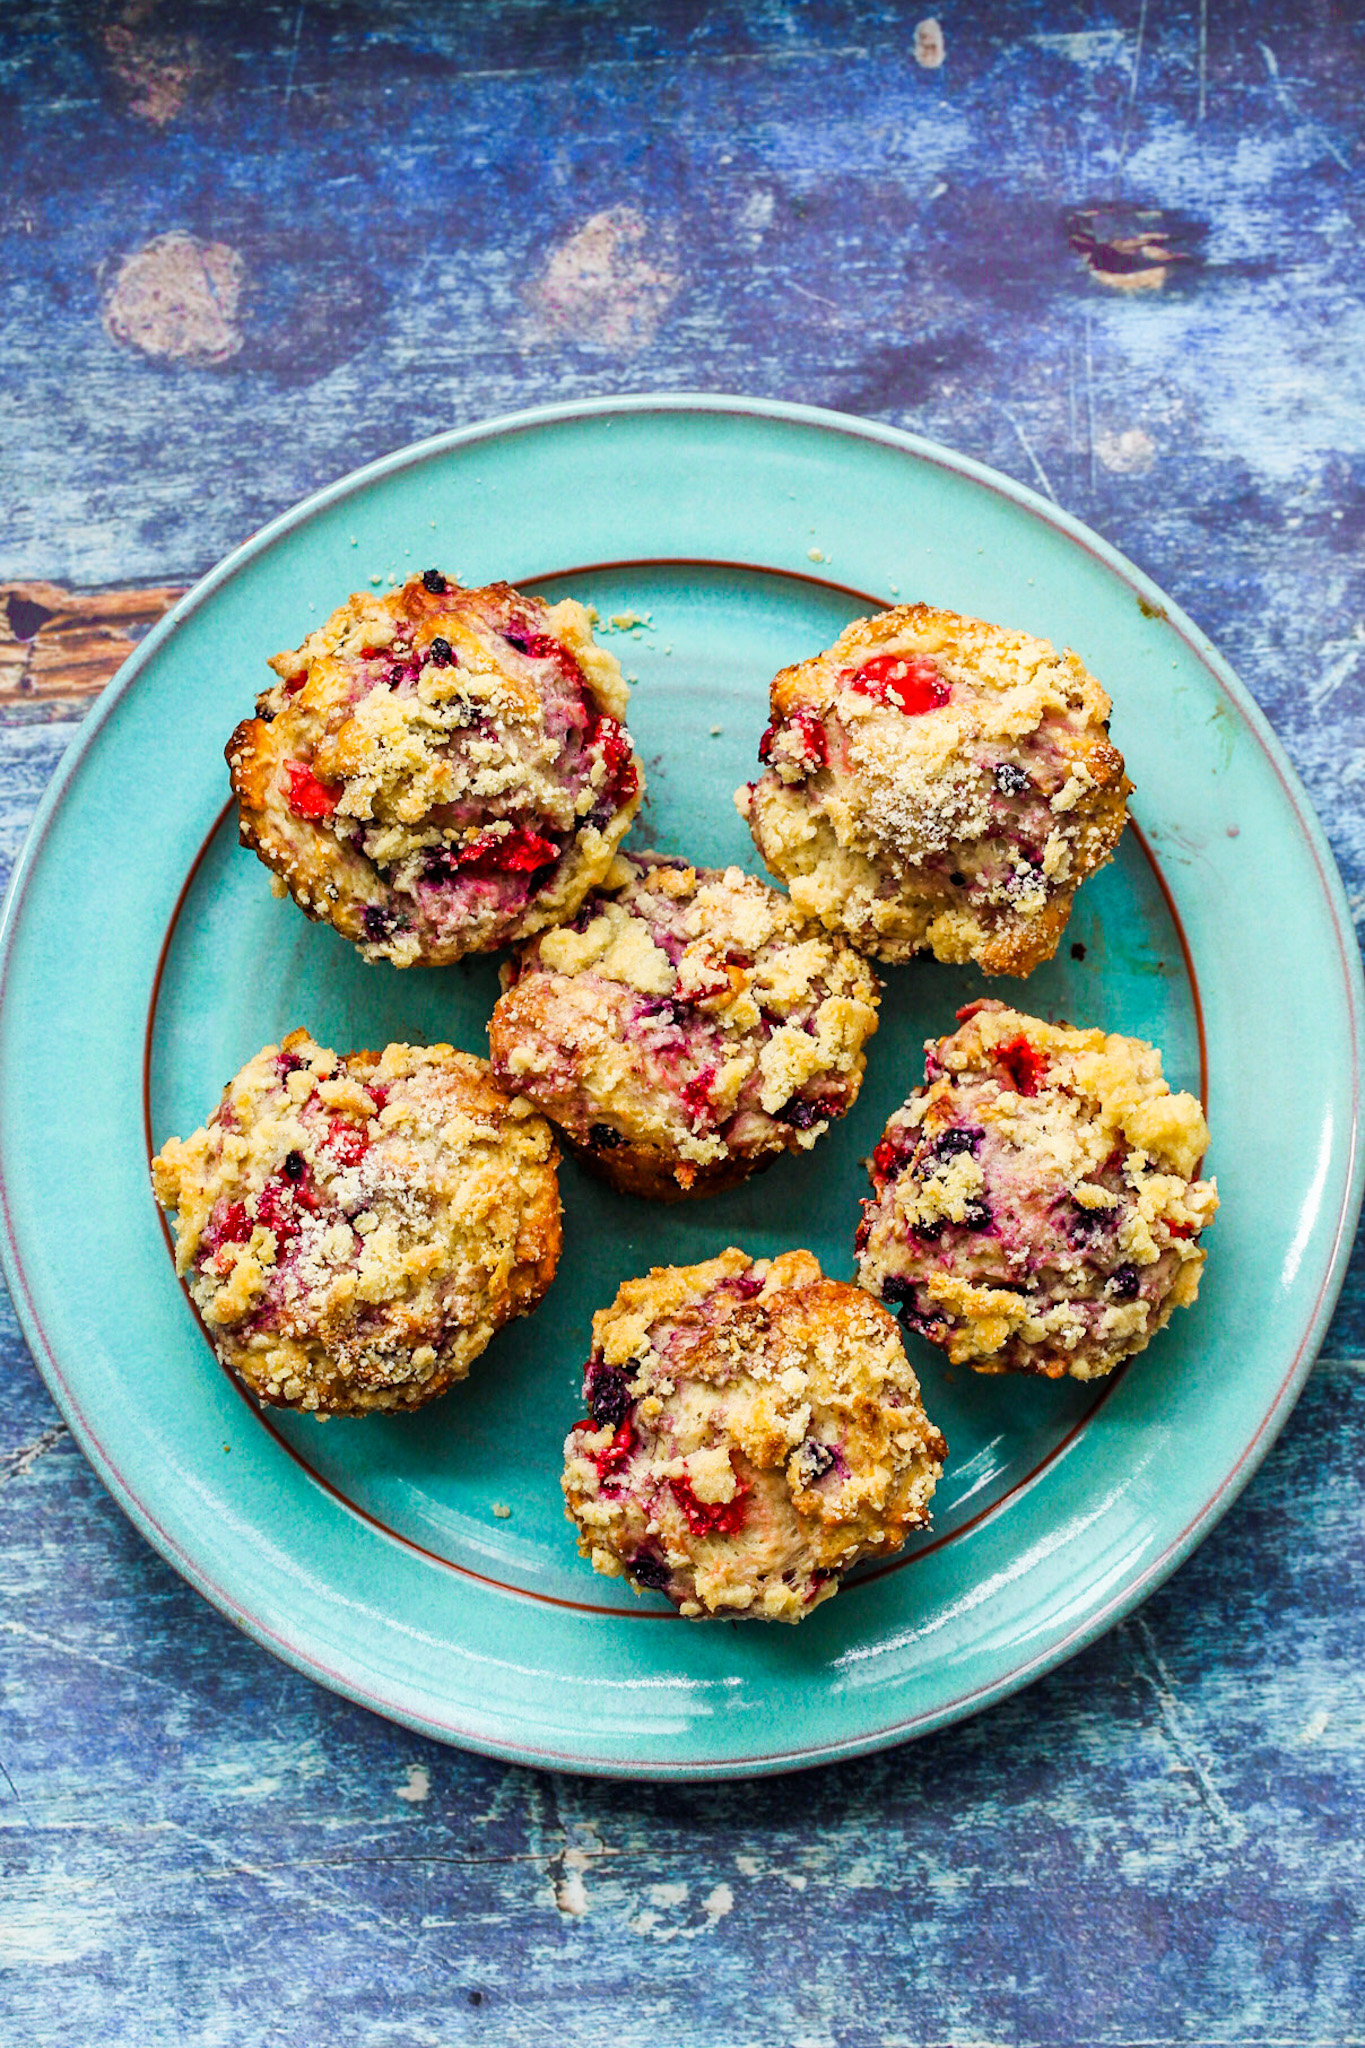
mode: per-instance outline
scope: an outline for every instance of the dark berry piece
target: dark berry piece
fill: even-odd
[[[612,1127],[603,1123],[594,1123],[589,1129],[589,1143],[596,1150],[612,1150],[624,1142],[622,1135]]]
[[[609,1426],[615,1430],[621,1427],[632,1406],[628,1375],[620,1368],[607,1366],[599,1357],[593,1356],[585,1369],[584,1396],[593,1420],[600,1426]]]
[[[980,1127],[962,1126],[952,1126],[939,1133],[933,1142],[932,1149],[935,1159],[946,1160],[963,1153],[974,1153],[977,1145],[984,1136],[984,1132]]]
[[[447,639],[439,635],[433,637],[429,644],[427,652],[429,660],[436,665],[442,667],[451,665],[453,658],[452,647]]]
[[[1078,961],[1084,961],[1086,954],[1086,948],[1083,942],[1077,941],[1071,944],[1070,951],[1071,957]]]
[[[1010,762],[1001,762],[995,770],[995,782],[997,790],[1000,794],[1008,796],[1021,794],[1031,786],[1031,779],[1020,767]]]
[[[627,1568],[631,1576],[641,1585],[651,1589],[661,1590],[668,1585],[671,1575],[670,1570],[663,1560],[647,1552],[639,1552],[629,1562]]]
[[[293,1182],[301,1182],[306,1172],[306,1162],[302,1154],[296,1150],[292,1150],[287,1155],[283,1163],[283,1171],[287,1179]]]
[[[258,717],[262,723],[269,724],[273,722],[276,714],[274,710],[267,706],[262,709],[258,712]]]
[[[968,883],[968,877],[961,870],[953,870],[950,875],[950,881],[954,887],[966,887]]]
[[[832,1447],[815,1438],[808,1438],[801,1445],[796,1455],[800,1481],[803,1486],[809,1486],[831,1469],[836,1461],[837,1453]]]
[[[371,904],[364,907],[362,920],[365,937],[372,942],[379,942],[386,938],[391,932],[393,921],[391,914],[381,906]]]
[[[1136,1267],[1130,1263],[1125,1263],[1116,1268],[1106,1286],[1106,1292],[1117,1300],[1131,1300],[1138,1294],[1140,1283]]]
[[[800,1131],[808,1131],[828,1113],[822,1104],[797,1096],[776,1112],[775,1120]]]
[[[423,572],[422,583],[429,594],[444,594],[448,589],[448,583],[446,578],[439,569],[432,568]]]
[[[1088,1243],[1103,1230],[1105,1222],[1105,1212],[1087,1209],[1078,1204],[1073,1204],[1066,1220],[1067,1235],[1072,1245]]]
[[[988,1203],[979,1199],[972,1199],[965,1204],[963,1221],[964,1227],[979,1232],[988,1229],[993,1219],[993,1212]]]

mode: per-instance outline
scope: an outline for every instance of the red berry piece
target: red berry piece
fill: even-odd
[[[256,1221],[274,1233],[279,1247],[297,1237],[301,1228],[299,1206],[301,1193],[280,1176],[273,1176],[265,1185],[256,1199]]]
[[[850,688],[907,715],[919,715],[941,707],[950,700],[951,687],[940,674],[934,662],[926,656],[883,655],[875,658],[863,666],[851,679]]]
[[[324,1146],[330,1158],[340,1167],[347,1168],[357,1165],[369,1149],[369,1139],[362,1129],[345,1119],[337,1118],[330,1124]]]
[[[1030,1097],[1037,1095],[1040,1079],[1046,1074],[1047,1062],[1045,1055],[1038,1051],[1023,1034],[996,1049],[995,1057],[998,1063],[1005,1068],[1014,1091],[1021,1096]]]
[[[325,784],[316,778],[308,764],[297,761],[290,761],[285,764],[289,782],[288,806],[299,816],[316,821],[328,818],[333,814],[342,792],[341,787]]]
[[[244,1202],[235,1202],[215,1211],[203,1233],[202,1243],[206,1255],[211,1256],[220,1250],[224,1245],[249,1242],[253,1227]]]
[[[499,873],[530,873],[557,862],[560,849],[546,838],[527,828],[518,828],[506,833],[484,831],[457,852],[458,867],[462,873],[489,875]]]
[[[775,742],[780,733],[795,733],[800,744],[794,756],[794,763],[806,775],[812,774],[828,763],[828,741],[824,721],[812,707],[799,706],[784,724],[770,723],[759,742],[759,758],[766,763],[770,760]]]
[[[597,1473],[599,1487],[605,1492],[619,1492],[621,1476],[636,1446],[635,1432],[632,1424],[627,1418],[617,1427],[609,1445],[602,1450],[589,1455]]]
[[[740,1484],[729,1502],[703,1502],[697,1498],[689,1479],[683,1478],[670,1480],[669,1485],[693,1535],[700,1536],[711,1534],[733,1535],[742,1527],[746,1511],[745,1504],[749,1489]]]
[[[710,1096],[710,1089],[716,1077],[717,1069],[715,1065],[709,1065],[684,1083],[680,1092],[694,1123],[709,1119],[713,1112]]]
[[[874,1178],[880,1183],[896,1178],[912,1160],[915,1150],[915,1141],[912,1134],[899,1131],[887,1131],[874,1150],[872,1164]]]
[[[632,743],[628,731],[615,719],[602,714],[595,722],[587,744],[600,752],[606,771],[602,795],[610,800],[613,810],[618,809],[634,795],[638,784],[638,773],[633,757]]]

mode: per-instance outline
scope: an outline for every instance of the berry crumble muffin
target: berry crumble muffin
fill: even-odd
[[[175,1217],[176,1263],[220,1358],[262,1402],[332,1415],[417,1408],[463,1377],[503,1322],[533,1310],[552,1281],[562,1242],[556,1147],[549,1127],[524,1099],[510,1097],[495,1084],[486,1063],[444,1044],[421,1048],[400,1044],[339,1058],[300,1030],[254,1057],[227,1087],[208,1124],[186,1140],[169,1139],[152,1166],[155,1197]]]
[[[734,1184],[787,1151],[807,1150],[857,1099],[865,1066],[865,1042],[876,1029],[880,990],[874,971],[848,943],[800,916],[784,896],[735,867],[712,871],[651,852],[617,858],[606,881],[585,900],[572,924],[532,938],[503,970],[503,992],[489,1024],[494,1071],[505,1086],[522,1091],[555,1123],[576,1155],[621,1191],[667,1199],[704,1195]]]
[[[565,1511],[578,1530],[579,1550],[599,1571],[666,1594],[684,1615],[798,1621],[837,1591],[844,1572],[860,1559],[897,1552],[910,1531],[925,1526],[947,1445],[927,1419],[894,1319],[858,1287],[825,1279],[814,1256],[803,1250],[756,1262],[733,1247],[701,1265],[659,1268],[622,1286],[613,1304],[596,1315],[583,1392],[590,1414],[565,1442]]]
[[[881,960],[900,963],[923,951],[949,963],[976,962],[985,972],[1025,975],[1055,952],[1079,884],[1111,857],[1124,829],[1129,784],[1121,756],[1108,740],[1109,698],[1076,656],[1039,639],[916,603],[852,623],[829,650],[778,674],[771,687],[771,721],[759,745],[766,772],[735,795],[766,866],[788,886],[795,905]]]
[[[1171,1091],[1162,1077],[1160,1052],[1138,1039],[1050,1024],[987,999],[961,1009],[956,1033],[926,1047],[926,1080],[890,1120],[870,1164],[874,1195],[866,1204],[856,1240],[861,1284],[900,1311],[904,1324],[978,1372],[1100,1378],[1146,1346],[1176,1308],[1194,1302],[1206,1253],[1199,1238],[1219,1207],[1215,1183],[1194,1178],[1210,1137],[1196,1098]]]
[[[355,594],[298,648],[272,658],[279,681],[257,700],[257,716],[239,725],[225,750],[240,811],[240,833],[310,918],[329,921],[369,959],[432,966],[493,949],[571,917],[588,889],[604,876],[642,798],[642,777],[624,721],[628,693],[616,659],[593,641],[588,611],[572,599],[550,606],[501,584],[467,591],[431,569],[390,594]]]

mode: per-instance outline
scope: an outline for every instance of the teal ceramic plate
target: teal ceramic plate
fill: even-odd
[[[906,434],[796,407],[681,396],[543,411],[435,439],[366,469],[277,521],[207,577],[139,648],[67,757],[39,813],[7,905],[0,1022],[0,1122],[7,1270],[35,1356],[85,1452],[137,1525],[194,1584],[259,1641],[326,1684],[425,1733],[524,1762],[662,1778],[771,1771],[884,1746],[980,1708],[1088,1643],[1168,1574],[1230,1504],[1286,1417],[1328,1322],[1360,1201],[1356,1138],[1361,1002],[1354,936],[1325,843],[1266,723],[1208,642],[1129,563],[1023,488]],[[277,902],[225,816],[224,740],[262,682],[264,657],[297,641],[350,591],[437,563],[469,583],[504,578],[638,621],[610,642],[637,683],[629,722],[648,765],[650,799],[636,838],[708,862],[756,863],[730,794],[752,772],[772,672],[825,646],[853,616],[912,597],[1019,626],[1076,649],[1111,690],[1139,828],[1081,896],[1059,960],[1005,990],[1043,1013],[1144,1035],[1163,1046],[1172,1084],[1206,1092],[1222,1201],[1201,1300],[1124,1373],[1097,1388],[955,1374],[912,1338],[929,1412],[951,1444],[932,1531],[793,1629],[749,1623],[686,1624],[579,1562],[559,1498],[560,1443],[575,1417],[592,1310],[649,1263],[808,1245],[833,1275],[850,1276],[864,1155],[920,1071],[920,1045],[986,984],[930,962],[892,971],[861,1103],[813,1154],[713,1201],[667,1210],[615,1197],[565,1165],[565,1258],[543,1309],[498,1337],[467,1383],[415,1417],[328,1422],[257,1411],[216,1366],[174,1277],[147,1177],[148,1147],[198,1124],[246,1057],[300,1023],[340,1050],[425,1035],[483,1052],[494,964],[407,974],[359,963],[339,938]]]

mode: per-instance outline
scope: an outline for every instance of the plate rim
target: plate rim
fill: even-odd
[[[1057,504],[989,465],[901,428],[820,407],[723,393],[676,391],[568,401],[528,408],[428,436],[363,465],[300,500],[253,533],[195,582],[134,649],[66,749],[35,810],[0,906],[0,1001],[4,993],[25,899],[56,815],[105,724],[157,651],[208,599],[284,535],[376,482],[454,450],[550,426],[648,412],[782,421],[882,446],[971,481],[1005,498],[1078,545],[1132,590],[1144,609],[1164,618],[1222,690],[1267,757],[1316,868],[1340,954],[1348,1033],[1353,1045],[1349,1155],[1330,1258],[1290,1364],[1250,1439],[1199,1510],[1144,1569],[1059,1640],[960,1697],[877,1729],[756,1759],[626,1762],[542,1749],[457,1728],[404,1708],[283,1637],[193,1559],[144,1506],[88,1426],[42,1327],[17,1247],[5,1169],[4,1071],[0,1073],[0,1260],[23,1335],[49,1391],[95,1473],[142,1535],[204,1597],[253,1640],[314,1681],[417,1733],[511,1763],[610,1778],[693,1781],[742,1778],[811,1768],[889,1748],[981,1711],[1055,1668],[1107,1632],[1178,1569],[1250,1482],[1287,1419],[1314,1363],[1344,1282],[1365,1189],[1365,1156],[1360,1141],[1361,1070],[1365,1062],[1365,974],[1341,876],[1311,801],[1263,710],[1209,638],[1160,586],[1111,544]]]

